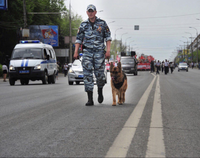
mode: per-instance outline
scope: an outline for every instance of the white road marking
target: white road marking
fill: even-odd
[[[156,90],[155,91],[153,107],[152,112],[151,122],[150,126],[150,130],[149,135],[147,148],[146,157],[165,157],[165,147],[164,142],[163,129],[162,116],[161,101],[160,92],[159,75],[157,78]]]
[[[156,76],[155,75],[151,83],[148,87],[143,95],[135,108],[122,129],[113,143],[106,155],[106,157],[126,157],[128,150],[130,146],[131,142],[133,138],[138,125],[144,109],[149,96],[151,90],[155,81]]]

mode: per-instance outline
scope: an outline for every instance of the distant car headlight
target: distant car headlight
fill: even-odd
[[[76,73],[70,68],[69,72],[72,73]]]
[[[15,69],[16,68],[12,65],[10,65],[9,69],[10,71],[14,71]]]
[[[34,69],[40,70],[41,69],[41,65],[39,64],[35,66]]]

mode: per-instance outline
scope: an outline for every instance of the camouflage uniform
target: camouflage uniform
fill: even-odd
[[[105,47],[104,42],[107,41],[112,40],[110,31],[105,21],[102,20],[96,17],[96,19],[92,26],[91,22],[88,20],[82,22],[79,28],[76,39],[75,43],[83,44],[83,57],[82,62],[84,79],[85,89],[86,92],[91,91],[93,91],[94,84],[93,79],[93,70],[97,81],[97,86],[102,89],[105,83],[105,76],[104,72],[105,66],[105,50],[104,52]]]

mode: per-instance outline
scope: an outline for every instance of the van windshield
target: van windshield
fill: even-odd
[[[134,59],[132,58],[121,58],[121,61],[122,65],[129,65],[134,64]]]
[[[42,59],[43,57],[42,53],[42,49],[40,48],[22,48],[20,49],[16,49],[13,51],[11,59]]]

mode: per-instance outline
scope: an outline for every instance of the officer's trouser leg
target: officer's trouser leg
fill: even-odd
[[[105,55],[103,51],[99,52],[96,52],[94,55],[94,73],[97,80],[97,84],[98,88],[103,88],[103,87],[105,84],[105,72],[104,74],[105,68],[105,60],[104,55]]]
[[[87,92],[92,92],[93,90],[94,85],[93,80],[93,52],[85,51],[84,50],[82,62],[83,70],[84,80],[83,78],[84,82],[85,90]]]
[[[97,80],[96,83],[97,81],[98,91],[98,102],[101,103],[102,103],[104,99],[103,96],[103,87],[105,84],[105,72],[104,74],[105,70],[105,63],[104,52],[102,51],[98,52],[97,51],[94,55],[94,73]]]

